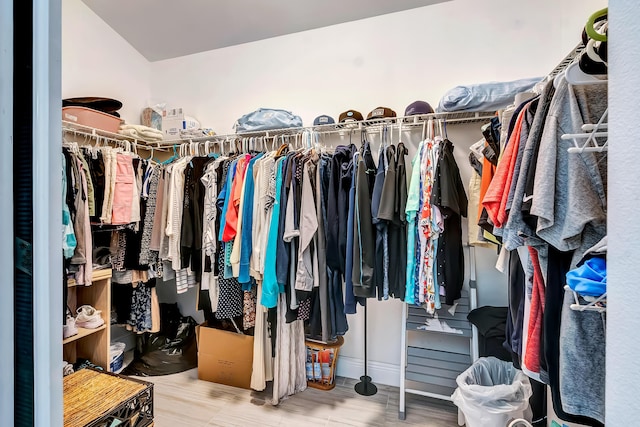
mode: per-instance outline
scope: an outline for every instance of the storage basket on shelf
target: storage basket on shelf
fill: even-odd
[[[307,385],[310,387],[325,390],[332,390],[335,386],[335,377],[338,355],[340,347],[344,344],[344,339],[341,335],[333,342],[326,343],[309,339],[305,340],[307,351],[306,371],[307,379]]]
[[[96,110],[90,108],[75,106],[62,107],[62,120],[84,126],[98,129],[112,133],[118,133],[122,120],[118,117]]]

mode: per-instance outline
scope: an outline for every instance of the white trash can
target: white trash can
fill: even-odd
[[[511,362],[506,362],[493,357],[484,357],[478,359],[473,365],[457,377],[456,382],[458,386],[452,396],[453,401],[459,409],[459,424],[469,427],[506,427],[513,419],[522,418],[531,421],[531,411],[529,407],[529,399],[532,394],[532,389],[527,376],[515,368]]]

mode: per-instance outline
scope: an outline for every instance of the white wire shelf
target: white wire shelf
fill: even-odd
[[[428,120],[440,121],[444,124],[457,124],[485,122],[495,116],[495,111],[488,112],[459,112],[437,113],[360,121],[303,127],[297,127],[219,135],[167,140],[151,144],[156,146],[177,145],[187,142],[220,141],[235,141],[245,138],[259,137],[270,138],[299,135],[305,132],[313,132],[321,134],[356,132],[365,132],[369,133],[380,132],[384,126],[405,130],[427,126]]]
[[[72,122],[62,121],[62,131],[77,136],[91,138],[99,142],[101,138],[108,142],[123,143],[128,142],[140,148],[151,147],[160,149],[189,143],[210,141],[215,142],[223,142],[238,141],[249,138],[263,138],[267,139],[281,137],[292,137],[308,132],[313,132],[319,134],[330,134],[335,133],[342,134],[350,132],[364,132],[369,133],[380,132],[385,126],[398,131],[425,128],[429,120],[440,121],[442,125],[486,122],[496,116],[496,111],[474,112],[462,112],[433,113],[429,114],[370,120],[305,127],[286,128],[252,132],[246,132],[230,134],[193,137],[183,137],[179,139],[156,141],[151,141],[111,132]]]

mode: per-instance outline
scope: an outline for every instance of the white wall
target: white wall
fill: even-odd
[[[140,123],[140,114],[150,97],[150,65],[147,60],[80,0],[63,0],[62,5],[62,98],[94,96],[113,98],[122,102],[123,106],[119,113],[128,123],[136,124]]]
[[[287,109],[302,117],[305,125],[310,125],[316,116],[327,113],[335,118],[343,111],[353,108],[364,114],[379,106],[388,106],[402,116],[406,106],[417,99],[426,100],[435,106],[445,91],[454,86],[495,80],[501,81],[546,75],[579,42],[581,30],[590,14],[607,4],[604,0],[527,1],[495,0],[458,0],[422,8],[158,62],[151,63],[151,90],[154,102],[166,102],[171,106],[184,108],[185,113],[198,119],[204,126],[213,128],[220,134],[231,133],[235,119],[260,107]],[[371,302],[369,314],[370,372],[375,382],[396,383],[399,379],[401,303],[397,301]],[[507,305],[505,278],[492,267],[496,256],[489,250],[481,249],[477,251],[479,304]],[[349,316],[350,328],[341,356],[340,374],[358,377],[362,372],[363,317],[359,315]],[[451,130],[466,183],[471,172],[464,159],[467,147],[481,137],[476,127],[462,126]]]
[[[309,126],[319,114],[328,114],[336,118],[340,112],[353,108],[365,114],[378,106],[387,106],[402,114],[409,103],[421,98],[435,105],[446,90],[456,85],[545,75],[578,43],[581,29],[590,14],[607,2],[603,0],[525,1],[497,0],[458,0],[435,5],[183,57],[152,63],[152,93],[155,100],[183,107],[203,124],[222,134],[231,133],[236,118],[260,107],[281,108],[293,111]]]
[[[640,257],[640,225],[638,221],[638,208],[640,204],[640,194],[637,177],[637,159],[640,154],[640,146],[631,129],[635,128],[638,121],[636,101],[640,93],[640,76],[637,71],[640,60],[640,23],[637,18],[640,14],[640,4],[633,0],[610,0],[610,18],[611,25],[609,35],[610,63],[609,88],[610,124],[608,185],[608,273],[606,407],[606,424],[612,426],[629,426],[638,424],[638,409],[636,397],[640,394],[640,378],[637,367],[640,342],[637,338],[640,321],[640,313],[635,303],[640,297],[640,289],[637,285],[637,268]]]

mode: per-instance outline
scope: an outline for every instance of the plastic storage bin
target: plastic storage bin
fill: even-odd
[[[458,386],[452,396],[453,401],[459,409],[459,425],[465,424],[469,427],[505,427],[514,419],[523,418],[530,422],[531,412],[529,406],[529,399],[532,394],[532,389],[528,379],[525,374],[515,368],[511,362],[502,361],[494,357],[478,358],[473,365],[457,377],[456,382]]]
[[[122,120],[119,118],[109,114],[96,110],[84,107],[74,106],[62,107],[62,120],[65,121],[113,133],[118,133]]]

